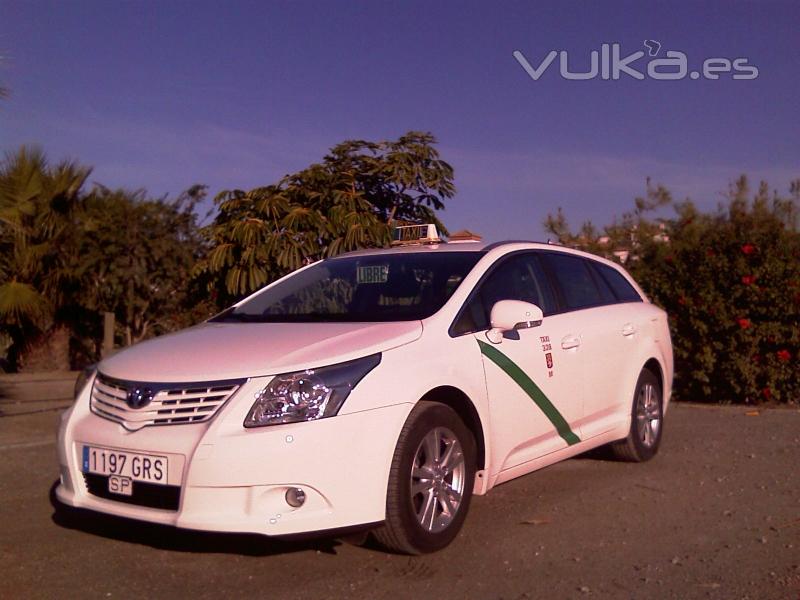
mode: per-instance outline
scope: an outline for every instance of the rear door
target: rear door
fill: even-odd
[[[586,413],[583,429],[587,437],[601,434],[613,428],[618,424],[620,416],[629,412],[634,382],[627,381],[623,374],[630,373],[631,362],[641,355],[640,347],[651,333],[650,313],[639,295],[622,274],[612,267],[592,260],[586,260],[595,276],[599,287],[607,289],[613,298],[607,306],[602,307],[602,318],[593,323],[592,335],[597,337],[606,357],[607,370],[602,368],[595,376],[601,380],[597,388],[605,391],[601,394],[587,394],[585,398]]]
[[[494,474],[581,441],[576,426],[583,413],[580,363],[575,354],[564,350],[554,341],[563,338],[566,323],[559,315],[553,316],[557,305],[548,279],[535,253],[525,252],[501,258],[487,278],[479,285],[454,326],[455,333],[472,333],[481,350],[490,405],[492,456],[490,471]],[[545,316],[541,325],[508,333],[500,344],[492,344],[486,336],[491,308],[498,300],[520,300],[539,305]]]
[[[582,366],[582,385],[584,413],[579,425],[582,438],[587,440],[608,430],[617,424],[621,403],[628,404],[630,390],[622,389],[619,373],[626,372],[625,365],[628,356],[634,355],[631,350],[640,325],[632,315],[632,311],[619,304],[616,295],[594,266],[594,261],[572,254],[557,252],[546,252],[544,259],[550,273],[556,282],[560,306],[569,322],[568,333],[558,342],[562,345],[576,343]]]

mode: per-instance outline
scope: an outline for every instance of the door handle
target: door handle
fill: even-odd
[[[561,339],[561,347],[566,350],[579,347],[581,343],[579,336],[570,334]]]
[[[631,323],[626,323],[622,328],[621,332],[623,336],[627,337],[631,336],[636,333],[637,329],[635,325]]]

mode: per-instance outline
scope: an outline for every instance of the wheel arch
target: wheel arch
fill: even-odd
[[[670,403],[672,386],[671,381],[666,381],[665,366],[657,357],[650,357],[644,364],[642,368],[650,371],[657,377],[659,385],[661,389],[663,409],[665,414]]]
[[[649,370],[657,377],[663,393],[664,389],[664,380],[663,369],[659,361],[654,357],[652,357],[646,361],[642,368]]]
[[[474,404],[467,394],[458,388],[450,385],[443,385],[432,389],[425,393],[419,401],[435,401],[446,405],[453,409],[459,416],[467,427],[472,432],[476,442],[477,458],[477,470],[485,469],[486,455],[486,448],[483,424],[479,414]]]

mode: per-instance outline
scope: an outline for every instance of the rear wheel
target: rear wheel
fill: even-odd
[[[434,402],[422,401],[414,408],[402,429],[394,455],[388,483],[385,525],[372,533],[377,541],[387,549],[408,554],[420,554],[438,550],[448,545],[457,535],[465,519],[471,499],[475,473],[475,441],[470,431],[450,407]]]
[[[643,462],[651,459],[658,451],[662,437],[663,425],[663,400],[661,387],[657,376],[648,369],[644,369],[638,379],[633,401],[630,430],[626,438],[610,445],[616,458],[631,462]]]

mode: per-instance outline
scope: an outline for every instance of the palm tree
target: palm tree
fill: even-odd
[[[42,335],[56,325],[53,320],[62,298],[64,280],[69,276],[63,244],[70,227],[72,214],[78,203],[80,191],[92,170],[68,161],[50,167],[42,151],[23,147],[17,153],[7,154],[0,166],[0,329],[12,338],[12,359],[17,359],[42,340]]]

